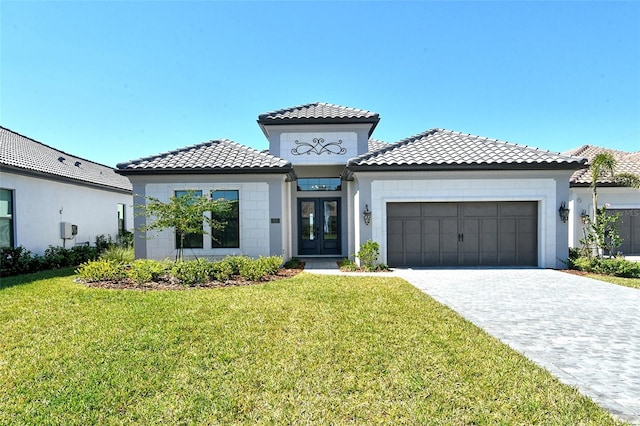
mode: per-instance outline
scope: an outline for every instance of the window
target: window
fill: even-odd
[[[117,207],[118,223],[117,221],[118,227],[118,235],[123,235],[126,230],[125,223],[125,205],[123,204],[118,204]]]
[[[212,192],[212,197],[215,201],[220,199],[231,202],[230,209],[223,213],[213,214],[213,219],[225,223],[222,229],[212,230],[212,248],[240,248],[239,239],[239,192],[236,190],[217,190]]]
[[[183,244],[182,248],[203,248],[203,234],[192,233],[188,233],[184,235]],[[186,190],[175,191],[175,197],[181,197],[185,196],[189,193],[191,193],[198,197],[202,197],[202,191]],[[180,248],[180,237],[176,232],[176,248]]]
[[[10,248],[14,247],[13,205],[13,191],[8,189],[0,189],[0,248]]]
[[[297,187],[298,191],[341,191],[341,178],[300,178],[298,180]]]

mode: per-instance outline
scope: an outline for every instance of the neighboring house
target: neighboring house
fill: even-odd
[[[121,230],[132,230],[133,221],[131,185],[128,179],[115,173],[112,168],[68,154],[0,126],[0,247],[11,247],[22,246],[36,254],[43,254],[48,246],[64,246],[68,248],[78,244],[94,243],[96,236],[101,235],[116,237]]]
[[[640,256],[640,189],[620,186],[608,178],[603,178],[598,183],[598,206],[607,206],[607,210],[612,213],[620,213],[620,219],[618,223],[618,229],[623,240],[622,244],[617,250],[625,255]],[[584,236],[584,226],[582,218],[593,214],[593,208],[591,183],[591,176],[588,168],[583,168],[573,174],[570,181],[571,195],[570,207],[572,212],[569,222],[570,227],[569,242],[570,247],[580,247],[580,241]],[[617,162],[615,173],[629,173],[640,176],[640,152],[633,153],[608,149],[589,145],[583,145],[564,154],[585,157],[590,161],[599,153],[609,153],[613,155]]]
[[[237,213],[215,240],[206,235],[192,240],[185,256],[218,257],[230,254],[263,255],[281,255],[286,258],[314,256],[349,257],[365,242],[370,239],[380,244],[380,261],[391,266],[439,266],[484,265],[562,267],[568,253],[568,226],[559,219],[558,209],[562,202],[569,203],[569,179],[574,171],[584,167],[585,159],[442,129],[433,129],[390,145],[370,138],[380,119],[377,113],[323,103],[314,103],[261,114],[257,122],[269,142],[269,150],[263,152],[226,140],[216,140],[117,165],[119,173],[131,179],[137,205],[148,195],[163,200],[188,190],[236,201]],[[136,256],[159,259],[172,257],[177,246],[173,230],[165,230],[154,239],[139,233],[136,237]],[[136,216],[136,229],[144,223],[144,217]]]

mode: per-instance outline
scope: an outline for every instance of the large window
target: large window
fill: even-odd
[[[230,208],[223,213],[213,214],[213,219],[225,223],[222,229],[212,230],[212,248],[240,248],[239,237],[240,233],[239,226],[239,192],[236,190],[217,190],[212,192],[212,199],[217,200],[221,199],[231,203]]]
[[[203,234],[192,233],[188,233],[184,235],[183,248],[203,248]],[[175,197],[181,197],[185,196],[190,193],[191,193],[198,197],[202,197],[202,191],[186,190],[175,191]],[[176,248],[180,248],[180,237],[176,232]]]
[[[7,248],[14,247],[13,214],[13,191],[8,189],[0,189],[0,248]]]

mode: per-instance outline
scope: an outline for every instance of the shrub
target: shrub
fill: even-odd
[[[640,278],[640,263],[632,262],[619,257],[615,258],[603,258],[595,257],[591,258],[582,256],[572,261],[574,268],[582,271],[628,278]]]
[[[358,266],[354,261],[347,258],[343,259],[339,262],[339,269],[342,271],[348,272],[352,272],[359,271],[360,268]]]
[[[289,269],[300,269],[304,266],[304,262],[297,258],[293,257],[286,262],[284,263],[283,267]]]
[[[232,269],[232,275],[241,275],[240,270],[244,264],[251,261],[250,257],[239,255],[234,256],[229,256],[225,257],[224,261],[228,262]]]
[[[69,266],[73,266],[77,265],[82,262],[75,263],[76,253],[63,247],[55,246],[49,246],[44,253],[44,257],[45,265],[50,269],[57,269]]]
[[[200,283],[204,283],[208,281],[212,270],[212,263],[204,259],[195,259],[197,260],[183,261],[179,261],[174,263],[171,269],[171,275],[178,279],[183,285],[192,285]]]
[[[277,274],[281,267],[283,263],[283,258],[280,256],[270,256],[268,257],[261,257],[256,261],[259,265],[260,269],[263,271],[264,275],[273,275]]]
[[[211,269],[210,271],[211,277],[217,281],[221,282],[225,282],[229,280],[233,275],[234,270],[233,269],[233,265],[227,259],[223,259],[223,260],[216,262],[211,265]]]
[[[76,269],[76,273],[83,279],[88,282],[103,281],[114,281],[124,279],[127,275],[123,264],[106,260],[89,261],[82,264]]]
[[[8,276],[26,273],[34,271],[34,264],[32,254],[31,252],[22,246],[11,248],[4,248],[0,249],[0,276]]]
[[[146,259],[139,259],[132,262],[126,272],[126,276],[137,284],[143,284],[147,282],[154,281],[166,273],[169,266],[164,262]]]
[[[366,271],[376,271],[378,268],[377,264],[377,260],[379,255],[379,243],[369,240],[365,243],[361,244],[360,249],[355,256],[360,259],[360,266]]]
[[[134,252],[132,247],[111,246],[107,249],[100,255],[100,259],[112,261],[121,263],[128,264],[134,261]]]

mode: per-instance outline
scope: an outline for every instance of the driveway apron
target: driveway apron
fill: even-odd
[[[573,386],[619,418],[634,424],[640,424],[640,290],[615,285],[558,271],[538,269],[398,269],[396,273],[440,302],[448,306],[473,323],[549,371],[564,383]]]

